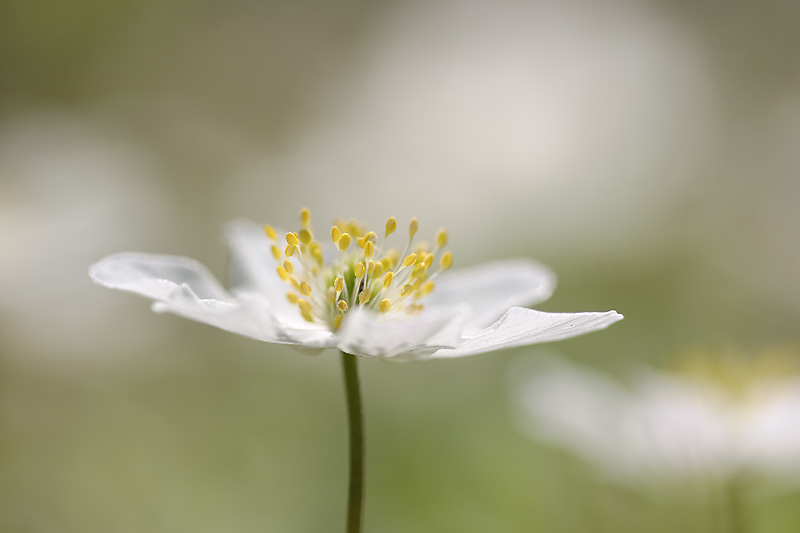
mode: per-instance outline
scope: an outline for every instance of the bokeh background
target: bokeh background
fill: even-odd
[[[219,226],[236,216],[292,227],[300,208],[308,205],[319,228],[341,215],[380,227],[388,216],[419,217],[423,235],[448,226],[457,267],[502,257],[535,257],[559,275],[559,289],[540,309],[558,311],[619,310],[627,319],[606,331],[546,347],[550,353],[609,371],[629,363],[664,365],[689,346],[723,342],[754,350],[800,342],[800,180],[800,3],[778,0],[755,2],[588,0],[381,2],[361,1],[3,0],[0,14],[0,532],[328,532],[342,529],[346,473],[346,437],[342,387],[336,353],[310,357],[174,317],[154,315],[144,300],[92,286],[87,266],[110,252],[134,250],[193,256],[222,277],[226,258]],[[508,370],[516,360],[538,357],[534,346],[457,360],[398,365],[366,360],[362,366],[368,433],[366,530],[384,532],[546,532],[723,531],[714,494],[623,489],[606,482],[581,460],[528,439],[511,420]],[[749,493],[744,503],[753,532],[794,532],[800,528],[800,493]]]

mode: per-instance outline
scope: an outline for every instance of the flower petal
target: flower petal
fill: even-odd
[[[428,309],[419,315],[393,320],[382,320],[380,315],[365,310],[355,309],[349,310],[338,334],[338,348],[344,352],[367,357],[392,358],[415,349],[426,348],[455,347],[461,335],[461,328],[465,314],[457,308],[438,313]]]
[[[470,314],[465,325],[465,334],[474,334],[493,323],[511,307],[532,305],[548,299],[556,286],[556,277],[548,268],[534,261],[528,260],[504,260],[465,269],[445,272],[437,282],[436,288],[426,301],[426,305],[430,307],[460,304],[469,306]]]
[[[90,267],[89,274],[95,283],[105,287],[133,292],[157,300],[168,300],[175,289],[181,285],[187,285],[198,298],[225,300],[231,297],[203,265],[194,260],[183,257],[138,253],[121,253],[105,257]]]
[[[133,253],[123,253],[107,257],[90,267],[89,273],[94,282],[105,287],[128,291],[156,300],[153,309],[157,312],[169,312],[235,333],[268,342],[294,344],[302,342],[317,345],[329,343],[331,335],[328,331],[312,332],[288,330],[276,321],[270,304],[259,295],[233,297],[224,290],[206,268],[196,261],[187,258],[161,255]]]
[[[597,330],[603,329],[624,317],[613,310],[603,313],[592,312],[582,313],[549,313],[525,308],[515,307],[510,309],[494,324],[476,335],[463,338],[455,349],[445,349],[438,351],[431,356],[432,359],[457,357],[490,351],[564,339]]]

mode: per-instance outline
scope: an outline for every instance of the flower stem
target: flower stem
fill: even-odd
[[[745,533],[748,528],[745,520],[743,504],[743,489],[741,480],[737,479],[733,479],[728,482],[727,488],[727,493],[728,529],[729,533]]]
[[[347,412],[349,431],[349,458],[350,466],[346,533],[362,533],[362,520],[364,473],[364,427],[361,395],[358,372],[358,357],[342,352],[341,357],[347,404]]]

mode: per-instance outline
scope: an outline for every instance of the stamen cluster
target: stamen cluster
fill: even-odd
[[[414,238],[418,230],[418,221],[413,217],[409,223],[408,240],[401,254],[395,247],[387,247],[387,238],[397,230],[397,220],[393,217],[388,218],[380,244],[376,232],[368,231],[358,222],[337,220],[331,228],[330,237],[335,247],[336,260],[326,261],[321,243],[315,239],[310,222],[310,211],[304,207],[300,214],[301,230],[285,234],[285,246],[278,238],[276,231],[269,225],[265,226],[265,233],[273,243],[271,249],[273,256],[278,262],[277,274],[291,287],[287,294],[288,301],[297,306],[302,317],[309,322],[324,323],[337,330],[348,310],[357,307],[375,311],[389,317],[420,313],[425,308],[421,300],[435,289],[435,277],[452,266],[452,252],[443,251],[448,239],[447,230],[441,229],[436,233],[433,245],[424,242],[414,243]]]

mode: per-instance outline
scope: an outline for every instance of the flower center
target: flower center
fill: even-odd
[[[693,381],[710,386],[727,394],[730,399],[745,400],[759,388],[794,375],[800,371],[796,351],[788,347],[775,347],[766,349],[755,355],[748,355],[730,347],[717,347],[719,348],[689,350],[680,360],[676,369],[679,373]]]
[[[285,247],[271,226],[265,226],[265,233],[273,243],[271,249],[273,256],[279,263],[277,273],[290,287],[286,298],[297,306],[302,317],[307,321],[327,324],[335,329],[339,328],[346,313],[356,307],[372,310],[389,318],[418,313],[425,308],[420,301],[434,290],[436,277],[451,266],[453,260],[451,252],[443,251],[448,239],[447,230],[441,229],[436,233],[433,245],[424,242],[414,243],[414,238],[418,230],[418,221],[413,217],[409,223],[408,238],[402,253],[396,248],[388,246],[387,241],[397,228],[397,220],[393,217],[388,218],[380,244],[377,234],[355,221],[336,220],[329,233],[336,252],[327,261],[322,246],[315,238],[310,222],[310,211],[304,208],[300,214],[301,230],[285,234]]]

